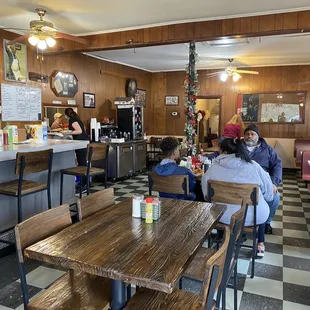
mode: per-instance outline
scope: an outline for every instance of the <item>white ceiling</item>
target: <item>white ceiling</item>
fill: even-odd
[[[228,58],[234,58],[233,66],[242,67],[254,67],[265,66],[310,64],[310,34],[301,34],[299,35],[288,35],[243,39],[236,39],[232,42],[226,41],[221,41],[222,46],[213,46],[209,45],[218,42],[206,42],[196,43],[196,50],[199,56],[198,57],[197,69],[213,69],[228,67]],[[188,44],[163,45],[162,46],[146,47],[135,49],[128,49],[94,52],[89,55],[105,59],[109,61],[116,62],[143,69],[151,72],[184,70],[188,62]]]
[[[283,12],[310,9],[310,5],[309,0],[263,0],[259,1],[249,0],[196,0],[192,1],[186,0],[133,0],[129,1],[123,0],[50,0],[1,0],[0,19],[0,26],[4,27],[29,28],[29,21],[38,18],[34,12],[36,8],[41,7],[45,8],[49,11],[46,19],[54,23],[54,26],[61,31],[73,34],[86,34],[97,33],[156,25],[197,20],[206,20],[242,16],[258,15],[277,12]]]

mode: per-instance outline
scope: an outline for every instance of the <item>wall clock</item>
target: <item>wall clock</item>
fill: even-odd
[[[74,97],[78,90],[78,80],[75,75],[74,73],[58,71],[55,71],[51,76],[51,88],[54,93],[57,97]]]

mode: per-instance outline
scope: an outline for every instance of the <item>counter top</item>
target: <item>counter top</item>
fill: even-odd
[[[0,161],[15,160],[17,152],[24,152],[39,151],[48,149],[52,148],[55,153],[70,151],[78,149],[82,149],[87,147],[88,141],[76,140],[59,140],[49,139],[46,141],[40,141],[34,140],[29,143],[25,144],[7,145],[0,147]]]

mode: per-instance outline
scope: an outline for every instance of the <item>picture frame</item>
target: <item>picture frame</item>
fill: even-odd
[[[135,101],[136,105],[143,107],[147,106],[146,105],[146,90],[142,89],[137,89],[137,91],[135,97]]]
[[[78,91],[78,80],[74,73],[55,70],[52,74],[50,78],[50,85],[51,89],[57,97],[66,97],[73,98],[76,94]]]
[[[10,41],[3,38],[3,52],[4,74],[4,79],[7,81],[13,82],[26,83],[28,74],[27,67],[27,45],[19,43],[16,43],[6,47],[6,43]]]
[[[86,108],[95,108],[95,94],[93,93],[89,93],[83,92],[83,107]]]
[[[168,106],[175,106],[179,105],[179,96],[174,96],[168,95],[170,96],[165,96],[165,105]]]

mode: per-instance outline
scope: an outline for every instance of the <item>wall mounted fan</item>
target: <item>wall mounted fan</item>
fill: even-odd
[[[235,67],[232,66],[232,63],[234,59],[228,59],[231,65],[230,65],[223,71],[219,71],[207,74],[210,78],[217,76],[220,76],[220,78],[224,83],[230,77],[232,77],[233,81],[236,82],[243,76],[240,74],[248,74],[257,75],[260,73],[256,71],[239,69]]]
[[[60,32],[56,29],[52,23],[47,21],[43,19],[46,13],[45,9],[38,8],[36,11],[40,18],[39,20],[34,20],[30,21],[30,29],[12,28],[0,28],[7,30],[15,30],[21,32],[25,32],[26,33],[13,40],[7,42],[6,45],[7,46],[22,42],[27,39],[31,45],[36,46],[40,50],[44,50],[48,47],[53,47],[56,43],[56,39],[61,38],[77,42],[84,44],[89,44],[88,40],[71,35]]]

